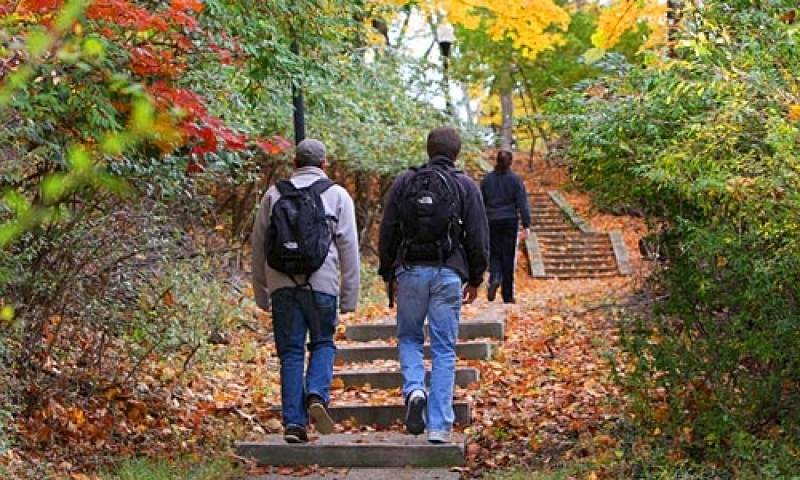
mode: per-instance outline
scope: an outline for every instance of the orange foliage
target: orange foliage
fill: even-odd
[[[270,153],[277,153],[286,149],[290,144],[282,139],[248,138],[232,130],[220,119],[210,114],[205,105],[205,99],[196,92],[176,87],[173,82],[185,72],[187,57],[196,52],[194,43],[188,36],[200,27],[195,15],[203,10],[203,4],[198,0],[173,0],[168,9],[152,12],[128,0],[97,0],[88,4],[85,14],[87,25],[76,25],[71,31],[76,35],[82,35],[92,30],[106,37],[109,41],[122,44],[130,53],[127,69],[135,75],[154,99],[158,110],[158,133],[155,143],[164,152],[187,145],[191,146],[191,153],[199,157],[222,148],[233,152],[246,148],[250,141]],[[63,5],[63,0],[24,0],[15,6],[0,7],[0,14],[16,13],[31,16],[40,23],[48,25]],[[233,56],[230,51],[213,44],[202,53],[215,52],[224,63],[231,63]],[[202,160],[191,161],[189,171],[202,171]],[[178,134],[167,133],[169,122]],[[128,111],[128,106],[120,104],[120,112]]]

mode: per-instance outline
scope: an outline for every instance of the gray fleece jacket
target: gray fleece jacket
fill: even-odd
[[[354,206],[351,196],[341,185],[334,185],[322,193],[321,197],[327,214],[339,220],[332,224],[334,239],[327,257],[321,268],[311,276],[310,282],[314,290],[339,297],[339,308],[342,313],[351,312],[357,308],[360,284],[360,259]],[[266,233],[269,227],[272,208],[280,196],[277,187],[272,185],[262,197],[253,228],[252,243],[252,280],[256,303],[261,309],[269,310],[271,306],[270,294],[282,288],[295,287],[294,282],[288,276],[269,267],[265,255]],[[303,187],[309,185],[319,178],[327,178],[323,170],[317,167],[301,167],[292,174],[291,181],[296,187]]]

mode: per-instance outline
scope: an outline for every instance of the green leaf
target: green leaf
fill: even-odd
[[[32,56],[39,57],[45,53],[52,43],[52,37],[47,32],[41,31],[32,31],[28,38],[28,46]]]
[[[112,132],[105,135],[101,141],[100,146],[102,151],[112,156],[116,156],[120,155],[125,151],[126,147],[129,143],[129,137],[123,133],[117,132]]]
[[[597,62],[603,58],[606,52],[605,49],[597,47],[598,48],[592,48],[586,51],[583,55],[584,61],[588,64],[593,64]]]
[[[91,38],[87,38],[83,44],[83,50],[87,56],[94,57],[103,57],[105,54],[105,48],[103,43],[99,39],[94,37],[89,37]]]
[[[42,181],[41,186],[42,193],[45,204],[51,205],[57,202],[63,195],[66,189],[65,175],[61,173],[56,173],[48,176]]]
[[[30,203],[27,198],[15,191],[10,190],[5,193],[3,200],[5,204],[9,207],[14,214],[19,215],[27,211],[30,207]]]
[[[90,170],[93,166],[93,162],[90,154],[84,147],[75,147],[70,150],[69,157],[73,170],[77,173],[84,173]]]
[[[5,305],[0,308],[0,320],[7,322],[13,320],[14,316],[14,308],[9,305]]]
[[[133,102],[133,109],[131,117],[131,128],[136,133],[143,134],[150,131],[153,123],[154,115],[154,109],[152,104],[148,100],[140,99]]]

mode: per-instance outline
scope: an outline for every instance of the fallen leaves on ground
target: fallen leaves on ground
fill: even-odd
[[[593,209],[586,194],[564,193],[571,206],[598,231],[621,230],[635,274],[625,277],[563,281],[532,279],[519,267],[516,286],[517,304],[506,306],[506,337],[489,361],[459,361],[480,369],[481,384],[457,389],[456,398],[472,400],[473,424],[459,426],[469,437],[466,451],[468,464],[461,474],[477,477],[489,470],[512,468],[538,468],[574,458],[590,456],[613,461],[618,441],[609,433],[626,406],[617,385],[610,379],[613,369],[624,374],[625,368],[617,340],[617,320],[629,295],[644,281],[648,268],[638,255],[637,240],[646,231],[642,219],[601,214]],[[270,315],[258,310],[252,302],[252,291],[243,292],[244,314],[228,320],[229,342],[209,346],[202,361],[185,379],[166,369],[161,374],[176,377],[171,388],[150,389],[145,378],[137,391],[99,390],[90,410],[70,405],[68,399],[52,398],[40,415],[14,426],[19,433],[30,438],[30,445],[48,446],[37,450],[10,446],[0,458],[8,472],[20,472],[21,479],[29,465],[44,462],[60,466],[65,478],[85,478],[98,467],[135,454],[169,459],[188,452],[200,455],[231,455],[234,442],[255,439],[281,431],[279,368],[271,333]],[[341,382],[332,385],[332,403],[403,404],[399,389],[385,391],[366,387],[345,387]],[[531,190],[557,189],[565,172],[536,163],[531,170],[523,161],[518,169]],[[342,315],[336,341],[347,344],[344,334],[347,324],[380,322],[395,313],[386,306],[373,304],[354,314]],[[487,306],[484,290],[480,299],[464,310],[464,319],[470,319]],[[341,431],[360,431],[374,428],[347,422],[336,426]],[[397,368],[396,362],[384,361],[370,364],[369,368]],[[391,430],[402,430],[399,422]]]

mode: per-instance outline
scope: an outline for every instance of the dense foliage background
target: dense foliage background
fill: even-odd
[[[626,320],[626,342],[637,369],[627,378],[643,408],[635,414],[645,428],[668,431],[663,443],[679,445],[686,462],[716,462],[763,461],[768,466],[754,475],[773,478],[790,472],[776,458],[796,456],[800,371],[796,353],[800,344],[800,262],[799,131],[797,70],[795,9],[787,1],[755,6],[751,1],[684,9],[683,28],[671,56],[648,57],[644,65],[632,66],[616,75],[604,77],[604,96],[587,101],[582,92],[568,93],[550,104],[555,131],[570,133],[567,154],[575,177],[607,210],[640,212],[652,221],[652,234],[644,246],[663,263],[656,277],[659,297],[651,316]]]

